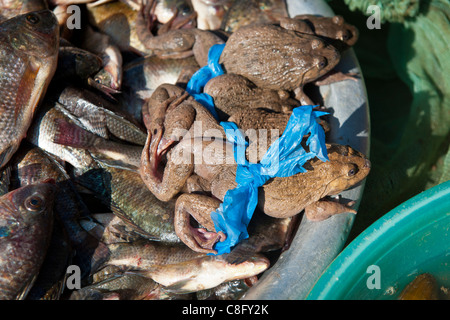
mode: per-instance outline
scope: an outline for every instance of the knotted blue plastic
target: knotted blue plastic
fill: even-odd
[[[208,64],[200,69],[194,74],[190,80],[187,85],[186,91],[197,101],[210,111],[210,112],[217,120],[219,119],[214,105],[213,98],[208,94],[203,92],[203,88],[209,80],[217,76],[224,74],[224,71],[222,67],[219,63],[220,56],[226,44],[216,44],[211,47],[208,52]]]
[[[247,227],[257,206],[258,200],[258,188],[271,178],[278,177],[288,177],[307,170],[302,167],[307,161],[315,157],[323,161],[328,161],[328,157],[325,142],[325,135],[323,129],[316,119],[328,113],[314,110],[314,106],[307,105],[295,108],[281,137],[276,140],[269,148],[259,163],[249,163],[245,157],[245,151],[247,144],[243,135],[234,122],[221,122],[229,142],[234,144],[234,156],[237,164],[236,177],[237,187],[226,192],[223,202],[216,211],[212,212],[211,216],[217,232],[221,231],[225,233],[227,237],[225,241],[216,243],[214,247],[218,254],[228,253],[237,244],[242,240],[248,237]],[[302,138],[308,134],[310,135],[305,144],[310,148],[308,153],[301,145]]]
[[[246,160],[245,155],[247,144],[243,135],[234,122],[220,122],[225,130],[228,141],[234,145],[234,157],[237,164],[236,175],[237,187],[226,192],[223,202],[216,211],[212,212],[211,216],[217,232],[221,231],[225,233],[227,237],[225,241],[216,243],[214,247],[218,254],[228,253],[237,244],[242,240],[248,237],[247,227],[257,206],[258,198],[258,188],[273,177],[286,177],[306,171],[302,166],[310,159],[317,157],[324,162],[328,160],[327,151],[325,145],[325,135],[322,127],[318,123],[316,119],[328,113],[313,110],[314,106],[302,106],[295,108],[282,135],[271,145],[262,159],[259,163],[251,163]],[[202,91],[208,81],[217,76],[224,74],[224,70],[219,63],[220,56],[226,44],[212,46],[208,53],[208,64],[197,71],[190,80],[187,86],[187,92],[210,111],[215,118],[219,120],[212,96]],[[310,148],[308,153],[301,145],[302,138],[309,133],[310,135],[305,144]]]

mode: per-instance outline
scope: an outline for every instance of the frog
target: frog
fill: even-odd
[[[292,30],[303,33],[311,34],[319,37],[330,43],[341,52],[351,47],[357,42],[359,35],[358,29],[354,26],[345,22],[344,18],[340,15],[336,15],[332,17],[326,17],[307,14],[297,15],[292,18],[282,17],[279,23],[283,28]]]
[[[195,251],[206,253],[217,253],[213,248],[216,242],[226,240],[226,235],[222,232],[217,232],[210,216],[211,212],[217,209],[224,198],[227,191],[236,187],[236,173],[237,165],[234,158],[234,145],[227,141],[224,131],[214,117],[205,117],[209,112],[200,104],[193,107],[195,100],[191,101],[182,89],[172,85],[166,85],[152,95],[153,99],[145,116],[148,130],[148,136],[142,155],[140,172],[142,178],[152,192],[164,202],[176,198],[174,221],[175,232],[182,242]],[[370,161],[362,154],[347,146],[335,146],[327,144],[330,162],[310,161],[304,167],[309,171],[303,175],[271,179],[261,187],[259,204],[263,212],[274,217],[294,216],[304,209],[308,218],[322,220],[333,214],[351,211],[349,207],[338,202],[322,200],[326,196],[338,193],[354,185],[366,177],[370,168]],[[201,119],[204,128],[201,134],[196,135],[192,127],[193,119],[185,121],[188,117],[182,108],[187,105],[194,109],[197,119]],[[157,169],[160,164],[161,150],[168,151],[167,143],[172,147],[168,153],[163,174],[158,176]],[[175,128],[182,128],[189,130],[181,137],[172,137]],[[301,191],[298,196],[293,195],[285,196],[287,187]],[[201,153],[201,161],[193,161],[195,153]],[[191,224],[191,216],[197,221],[199,226],[194,228]],[[264,127],[263,121],[253,127]],[[209,130],[215,134],[204,135]],[[252,123],[247,123],[247,127],[252,127]],[[172,118],[171,112],[175,113]]]
[[[284,90],[277,90],[260,88],[243,76],[231,73],[217,76],[208,81],[204,88],[203,92],[210,95],[214,100],[214,104],[220,120],[225,121],[234,114],[248,108],[255,109],[255,108],[262,109],[272,110],[276,112],[290,113],[293,109],[299,105],[298,101],[292,98],[288,92]]]
[[[162,59],[170,59],[184,58],[194,56],[201,68],[207,64],[208,54],[209,48],[215,44],[224,44],[225,34],[218,34],[209,30],[204,30],[192,27],[188,28],[175,27],[175,26],[170,27],[169,22],[161,30],[164,30],[154,34],[151,30],[151,11],[154,10],[153,0],[149,0],[146,4],[143,5],[136,20],[136,32],[140,41],[145,48],[145,52],[151,55],[155,55]],[[195,16],[190,16],[189,19],[195,18]]]
[[[142,154],[139,172],[143,180],[152,193],[161,201],[169,201],[181,190],[186,183],[188,178],[194,173],[194,159],[182,159],[183,151],[190,146],[191,141],[197,146],[196,139],[221,139],[225,136],[223,128],[206,108],[198,102],[182,88],[171,84],[161,84],[146,102],[142,110],[143,121],[147,131],[147,137]],[[161,172],[160,164],[164,157],[168,158],[163,172]],[[193,184],[196,179],[192,178],[188,183]]]
[[[307,83],[315,81],[329,72],[337,65],[341,57],[340,52],[333,46],[317,36],[284,28],[280,25],[272,24],[252,24],[240,28],[229,37],[224,48],[219,61],[226,73],[232,73],[241,75],[253,82],[257,87],[278,90],[294,91],[295,97],[302,105],[313,105],[313,101],[303,92],[303,86]]]
[[[308,220],[317,222],[325,220],[334,215],[347,212],[357,214],[356,210],[352,208],[354,201],[344,204],[338,199],[330,197],[350,188],[361,182],[370,172],[371,162],[363,154],[347,145],[331,144],[326,143],[329,161],[323,162],[316,158],[307,162],[303,167],[308,170],[288,177],[276,177],[271,179],[258,189],[258,200],[257,209],[271,217],[283,219],[296,216],[303,211]],[[195,193],[184,193],[177,198],[175,206],[174,223],[175,232],[182,241],[194,251],[216,254],[214,247],[215,243],[226,240],[226,236],[221,230],[217,233],[210,214],[218,208],[225,197],[226,191],[237,186],[235,181],[236,167],[228,167],[220,172],[211,183],[211,195]],[[191,223],[191,215],[201,226],[196,228]]]

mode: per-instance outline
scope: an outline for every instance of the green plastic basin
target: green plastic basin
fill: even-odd
[[[307,296],[307,300],[389,300],[396,299],[405,286],[418,275],[425,272],[432,274],[437,280],[438,284],[450,289],[450,180],[419,194],[400,205],[386,214],[374,223],[350,243],[333,261],[325,270]]]

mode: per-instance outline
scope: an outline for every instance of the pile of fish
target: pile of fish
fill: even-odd
[[[212,210],[220,204],[219,187],[234,183],[235,165],[211,179],[205,178],[205,168],[191,168],[188,174],[177,167],[172,172],[172,150],[181,145],[184,138],[169,136],[178,129],[190,129],[194,119],[219,123],[184,90],[195,71],[207,64],[208,49],[215,43],[227,43],[222,58],[229,78],[214,79],[205,89],[215,100],[217,109],[222,119],[235,121],[242,129],[253,126],[248,118],[261,119],[259,128],[284,128],[293,107],[312,102],[302,88],[307,82],[326,83],[325,74],[338,81],[355,75],[336,76],[332,70],[339,60],[340,52],[355,43],[356,32],[339,17],[324,20],[290,19],[283,1],[244,1],[167,0],[163,1],[13,0],[2,4],[0,15],[0,225],[0,299],[239,299],[275,261],[282,250],[288,250],[300,212],[319,202],[337,213],[351,209],[334,201],[318,201],[348,188],[363,180],[370,170],[370,161],[351,147],[327,144],[330,160],[324,167],[316,159],[308,164],[308,175],[299,174],[290,190],[276,179],[264,189],[265,205],[257,209],[249,226],[249,236],[227,254],[214,255],[213,245],[220,239],[209,219],[188,210]],[[281,25],[287,30],[299,27],[305,32],[288,31],[283,39],[293,35],[302,40],[293,49],[299,59],[286,56],[267,67],[268,60],[256,60],[268,50],[274,54],[285,45],[274,40],[270,49],[254,43],[249,51],[242,44],[245,39],[271,38],[270,33]],[[280,186],[301,207],[275,202]],[[304,210],[309,218],[322,221],[328,214]],[[327,31],[333,26],[341,26],[337,39],[327,37]],[[298,63],[289,73],[276,66]],[[245,70],[243,59],[253,68],[262,65],[260,71]],[[230,95],[222,94],[234,88],[243,88]],[[290,209],[281,213],[275,210],[277,206]],[[273,80],[263,72],[275,73]],[[321,50],[321,57],[310,51]],[[310,193],[294,190],[307,188]]]

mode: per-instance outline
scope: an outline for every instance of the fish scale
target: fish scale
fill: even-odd
[[[57,64],[59,40],[59,28],[54,14],[48,10],[43,10],[14,17],[0,24],[0,85],[1,89],[0,94],[0,167],[3,167],[17,150],[21,141],[25,136],[27,131],[31,124],[36,107],[45,93],[56,69]]]

